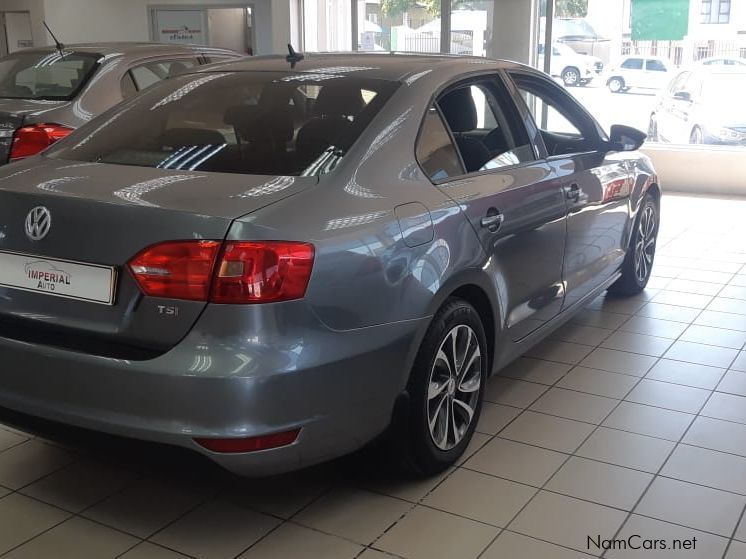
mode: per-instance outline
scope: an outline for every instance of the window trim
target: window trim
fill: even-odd
[[[494,68],[487,70],[478,70],[456,76],[443,84],[432,94],[421,115],[418,130],[413,148],[414,152],[414,159],[421,171],[432,184],[437,186],[484,175],[494,175],[501,174],[507,171],[537,164],[546,159],[544,155],[546,149],[542,143],[543,153],[535,139],[537,134],[532,134],[532,130],[528,129],[525,124],[521,106],[516,104],[514,92],[510,88],[513,84],[504,75],[502,68]],[[444,118],[436,101],[447,91],[456,87],[465,82],[480,78],[492,78],[497,87],[503,87],[508,97],[513,103],[516,112],[516,123],[525,128],[535,160],[528,162],[524,162],[514,165],[502,167],[495,169],[487,169],[466,173],[465,167],[460,151],[457,146],[451,130]],[[435,106],[443,121],[452,143],[459,157],[464,174],[440,180],[433,180],[421,166],[416,155],[417,147],[428,111],[431,106]]]
[[[414,158],[419,168],[432,184],[437,185],[442,184],[452,179],[465,176],[465,164],[461,154],[456,144],[455,139],[437,103],[433,101],[429,104],[418,129],[414,145]],[[439,180],[432,179],[427,171],[423,166],[418,156],[418,149],[427,118],[431,107],[434,108],[440,119],[442,125],[456,154],[461,169],[461,173],[455,177],[449,177]]]

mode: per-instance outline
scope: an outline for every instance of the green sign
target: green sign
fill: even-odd
[[[690,0],[632,0],[632,40],[681,40],[688,34]]]

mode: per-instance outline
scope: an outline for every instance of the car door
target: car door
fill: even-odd
[[[655,116],[658,136],[662,141],[669,142],[676,142],[678,132],[677,128],[678,124],[675,120],[674,113],[676,101],[675,95],[684,89],[684,85],[690,74],[689,70],[678,74],[662,94],[660,99],[658,108]]]
[[[647,82],[649,88],[656,89],[661,89],[665,87],[668,81],[669,77],[668,69],[662,60],[656,59],[646,59],[645,64],[646,84]]]
[[[601,148],[607,136],[593,118],[572,96],[554,82],[534,73],[516,70],[509,72],[522,98],[528,101],[539,129],[546,153],[546,160],[564,192],[567,211],[567,237],[562,275],[565,294],[563,310],[588,297],[612,277],[622,263],[626,250],[624,242],[629,215],[628,201],[632,186],[631,175],[624,154],[608,154]]]
[[[645,87],[642,77],[643,71],[643,59],[641,58],[632,57],[625,60],[620,67],[621,73],[624,79],[626,87]]]
[[[420,145],[439,128],[455,151],[455,158],[461,170],[458,176],[442,169],[453,168],[454,157],[441,150],[439,160],[446,163],[430,168],[423,164],[431,178],[443,192],[457,202],[470,222],[490,260],[488,269],[494,273],[506,319],[505,327],[513,340],[519,340],[544,324],[560,312],[564,295],[561,276],[566,230],[565,224],[566,214],[562,188],[550,166],[538,159],[535,147],[511,96],[497,74],[489,74],[458,82],[447,88],[430,108],[420,139]]]
[[[672,107],[671,111],[673,124],[672,129],[674,135],[673,142],[681,144],[685,144],[689,143],[695,123],[692,118],[695,110],[697,101],[701,99],[702,83],[701,78],[694,73],[690,72],[685,80],[681,83],[680,88],[677,92],[672,101]]]

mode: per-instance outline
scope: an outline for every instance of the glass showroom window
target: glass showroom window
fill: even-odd
[[[304,50],[311,52],[352,51],[352,3],[348,0],[303,0],[303,20]]]

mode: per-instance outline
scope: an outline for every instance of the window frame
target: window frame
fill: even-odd
[[[414,154],[414,159],[422,173],[433,185],[437,186],[469,178],[485,175],[498,175],[510,170],[533,165],[545,159],[545,149],[543,145],[536,142],[538,131],[528,126],[529,123],[533,124],[532,120],[527,121],[522,106],[517,104],[512,86],[512,81],[507,78],[502,68],[492,68],[488,70],[479,70],[459,75],[440,85],[430,97],[420,118],[418,130],[413,146]],[[533,154],[534,160],[529,162],[522,162],[515,165],[476,171],[467,173],[463,160],[450,127],[440,111],[437,101],[441,96],[451,90],[461,87],[468,82],[481,80],[491,79],[495,88],[503,88],[506,99],[511,102],[512,118],[508,115],[509,126],[520,127],[524,130]],[[431,106],[435,106],[446,129],[452,144],[458,155],[464,174],[439,180],[432,180],[417,158],[417,150],[427,114]]]
[[[161,57],[142,59],[134,62],[128,66],[126,72],[130,74],[135,85],[138,93],[149,87],[149,86],[141,88],[133,72],[133,70],[149,65],[154,64],[180,62],[186,60],[190,60],[195,62],[194,68],[204,65],[201,61],[199,55],[195,54],[187,54],[185,53],[181,55]],[[169,78],[166,77],[150,85],[155,85]]]
[[[437,102],[432,101],[428,106],[420,124],[414,145],[415,160],[419,168],[432,184],[442,184],[451,180],[465,176],[466,172],[465,164],[459,149],[456,144],[455,139],[447,123]],[[419,148],[425,127],[425,123],[428,117],[431,107],[435,110],[440,120],[440,122],[449,139],[451,146],[455,153],[460,167],[461,173],[452,177],[447,177],[443,179],[433,179],[423,165],[418,155]]]
[[[701,0],[700,5],[700,24],[709,25],[719,25],[730,24],[732,9],[732,0]],[[727,9],[723,9],[725,6]]]

